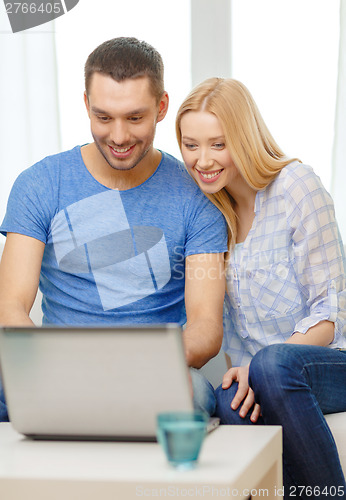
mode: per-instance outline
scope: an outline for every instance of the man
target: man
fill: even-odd
[[[43,295],[43,322],[50,324],[116,324],[185,322],[184,339],[187,364],[198,369],[219,352],[222,339],[222,307],[225,288],[223,273],[223,254],[227,249],[226,225],[220,213],[202,194],[177,159],[152,147],[156,126],[166,115],[169,101],[163,82],[163,65],[161,57],[154,48],[133,38],[117,38],[102,44],[91,53],[85,65],[85,102],[94,142],[45,159],[23,172],[15,182],[10,196],[6,215],[0,230],[7,238],[0,269],[0,325],[31,325],[29,315],[39,284]],[[192,382],[197,385],[195,372]]]

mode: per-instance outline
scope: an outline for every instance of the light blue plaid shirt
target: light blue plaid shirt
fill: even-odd
[[[255,218],[251,229],[244,243],[232,253],[227,271],[228,293],[224,307],[224,334],[223,349],[231,358],[233,366],[246,365],[255,353],[266,345],[283,342],[295,332],[305,333],[311,327],[323,320],[335,321],[335,337],[330,347],[346,347],[346,318],[345,255],[335,218],[333,201],[311,168],[298,162],[293,162],[284,168],[270,185],[257,193],[255,204]]]

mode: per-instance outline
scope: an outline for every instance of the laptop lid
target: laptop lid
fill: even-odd
[[[155,440],[156,414],[163,411],[192,409],[193,405],[184,353],[181,329],[178,325],[165,325],[133,327],[37,327],[19,328],[9,327],[0,329],[0,361],[4,388],[10,419],[15,429],[28,436],[45,438]]]

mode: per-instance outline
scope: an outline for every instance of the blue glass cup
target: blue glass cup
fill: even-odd
[[[207,425],[209,418],[206,413],[199,411],[173,412],[160,413],[157,417],[157,438],[163,449],[170,464],[176,468],[181,469],[190,469],[196,466],[200,450],[206,433]]]

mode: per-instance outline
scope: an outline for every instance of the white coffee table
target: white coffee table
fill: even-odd
[[[191,471],[177,471],[167,464],[163,452],[158,444],[154,443],[79,442],[63,441],[34,441],[25,438],[12,429],[11,424],[1,423],[0,428],[0,500],[122,500],[144,498],[201,498],[205,499],[226,498],[246,498],[251,494],[267,498],[278,498],[282,485],[282,439],[281,426],[222,426],[207,436],[203,446],[198,467]]]

